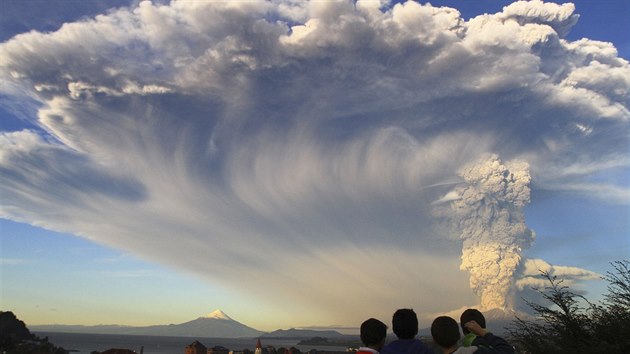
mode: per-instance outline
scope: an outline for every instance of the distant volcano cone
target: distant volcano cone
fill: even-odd
[[[509,327],[511,327],[517,316],[522,319],[527,320],[533,318],[527,313],[510,308],[494,308],[486,310],[481,310],[486,320],[486,327],[490,332],[499,333],[505,333]]]
[[[227,320],[232,320],[232,318],[231,318],[221,310],[219,309],[216,310],[210,313],[203,317],[206,318],[218,319]]]

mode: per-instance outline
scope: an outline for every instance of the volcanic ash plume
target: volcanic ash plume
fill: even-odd
[[[521,259],[521,252],[524,247],[528,247],[534,239],[534,233],[526,227],[522,208],[530,199],[529,183],[531,179],[527,162],[513,160],[503,164],[496,154],[466,166],[458,172],[465,182],[449,194],[450,198],[457,195],[446,208],[441,209],[440,214],[448,216],[463,242],[462,261],[460,269],[470,271],[470,286],[480,298],[482,309],[505,308],[509,305],[508,295],[513,283],[513,274]]]

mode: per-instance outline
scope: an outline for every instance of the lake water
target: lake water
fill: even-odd
[[[140,335],[81,334],[75,333],[42,332],[33,332],[40,338],[48,337],[50,342],[67,350],[74,350],[76,354],[89,354],[93,351],[103,351],[113,348],[131,349],[139,353],[142,346],[145,354],[183,354],[186,346],[197,340],[209,348],[216,346],[222,346],[232,350],[239,351],[245,349],[255,350],[256,339],[201,338],[195,337],[144,336]],[[294,346],[304,352],[313,349],[325,351],[346,351],[344,347],[297,346],[299,340],[283,339],[271,339],[261,338],[263,348],[270,345],[276,348]]]

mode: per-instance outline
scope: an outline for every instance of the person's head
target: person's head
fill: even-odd
[[[467,335],[470,331],[463,325],[466,323],[473,320],[477,322],[482,328],[486,328],[486,321],[484,316],[479,310],[475,309],[467,309],[461,314],[460,319],[460,325],[464,334]]]
[[[458,340],[460,339],[459,327],[457,323],[453,318],[446,316],[438,316],[433,322],[431,326],[431,332],[434,342],[438,345],[443,348],[450,348],[456,345]]]
[[[378,350],[384,345],[385,340],[386,336],[387,326],[382,322],[374,318],[370,318],[362,323],[360,329],[360,334],[361,340],[365,346]]]
[[[393,331],[399,339],[413,339],[417,335],[418,331],[418,320],[415,312],[411,309],[399,309],[394,313],[392,321]]]

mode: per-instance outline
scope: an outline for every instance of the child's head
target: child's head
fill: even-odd
[[[415,312],[411,309],[399,309],[394,313],[392,321],[393,331],[399,339],[413,339],[417,335],[418,331],[418,320]]]
[[[460,325],[465,335],[471,332],[463,325],[466,323],[473,320],[477,322],[482,328],[486,328],[486,321],[484,316],[479,310],[475,309],[467,309],[461,314],[460,319]]]
[[[387,326],[382,322],[374,318],[370,318],[362,323],[360,329],[360,334],[361,340],[365,346],[370,347],[376,347],[379,349],[384,343],[386,336]]]
[[[438,345],[443,348],[449,348],[455,346],[460,338],[459,327],[457,323],[453,318],[446,316],[440,316],[435,319],[432,324],[431,328],[431,332],[434,342]]]

